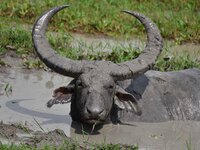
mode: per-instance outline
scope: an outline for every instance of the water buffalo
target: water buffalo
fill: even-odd
[[[45,32],[49,21],[55,13],[69,6],[67,5],[53,8],[42,15],[36,22],[33,28],[32,35],[35,49],[40,59],[50,68],[54,71],[65,76],[73,77],[75,79],[70,84],[65,87],[60,87],[54,91],[54,98],[47,103],[47,107],[51,107],[54,103],[60,103],[71,102],[71,110],[70,114],[73,120],[93,124],[102,123],[109,118],[112,120],[116,120],[116,118],[120,118],[118,113],[114,112],[119,112],[123,113],[122,109],[135,113],[130,113],[138,120],[148,121],[161,120],[176,119],[176,117],[181,115],[174,115],[173,111],[174,107],[178,109],[180,99],[184,98],[184,92],[187,98],[193,99],[198,97],[196,92],[195,98],[187,95],[187,91],[191,91],[191,89],[196,89],[196,87],[191,88],[191,83],[185,83],[191,80],[195,83],[199,81],[196,76],[194,77],[193,73],[199,74],[198,70],[192,71],[184,71],[189,73],[185,76],[185,72],[169,73],[165,73],[150,71],[145,74],[144,73],[152,68],[158,56],[162,50],[163,44],[161,35],[158,28],[150,19],[143,15],[136,12],[126,11],[122,11],[137,18],[144,26],[147,33],[147,43],[145,48],[141,54],[137,58],[130,61],[115,64],[115,63],[108,61],[103,61],[73,60],[59,56],[56,51],[52,49],[45,36]],[[161,89],[171,87],[166,91]],[[180,83],[176,83],[179,78]],[[170,104],[173,108],[167,106]],[[183,77],[182,81],[179,77]],[[181,108],[179,112],[183,112]],[[149,107],[148,104],[152,104]]]
[[[136,79],[132,80],[121,81],[119,85],[128,92],[133,94],[139,100],[139,104],[142,109],[142,115],[138,116],[132,113],[129,113],[122,109],[121,108],[117,115],[120,121],[128,121],[151,122],[157,122],[173,120],[194,120],[199,121],[200,119],[200,69],[188,69],[179,71],[167,72],[162,72],[150,70]]]

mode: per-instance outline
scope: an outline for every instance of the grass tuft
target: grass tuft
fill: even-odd
[[[87,144],[84,148],[84,146],[74,144],[67,141],[63,142],[65,143],[58,145],[60,146],[48,145],[47,144],[41,147],[38,149],[45,150],[64,150],[62,149],[69,150],[78,150],[82,149],[89,150],[95,149],[96,150],[138,150],[138,146],[129,146],[118,144],[101,144],[103,145],[96,144],[88,146]],[[3,150],[36,150],[39,148],[35,147],[24,144],[21,144],[17,145],[13,144],[9,145],[10,144],[0,144],[0,149]]]

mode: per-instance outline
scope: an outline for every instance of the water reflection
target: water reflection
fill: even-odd
[[[54,123],[65,123],[69,125],[71,124],[71,120],[69,116],[70,115],[65,114],[61,115],[58,115],[51,113],[40,112],[30,108],[25,108],[27,107],[20,106],[20,103],[23,103],[23,101],[29,101],[34,99],[15,99],[17,100],[13,100],[6,102],[6,107],[14,111],[19,113],[24,114],[31,117],[36,117],[44,119],[48,119],[46,120],[41,122],[41,125],[49,124]]]

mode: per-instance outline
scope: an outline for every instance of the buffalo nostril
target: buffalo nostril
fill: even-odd
[[[99,117],[103,114],[104,110],[103,108],[88,108],[87,106],[87,111],[90,116],[95,117]]]

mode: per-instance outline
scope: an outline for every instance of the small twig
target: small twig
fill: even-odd
[[[34,120],[39,127],[44,133],[45,131],[36,119],[33,117]]]

